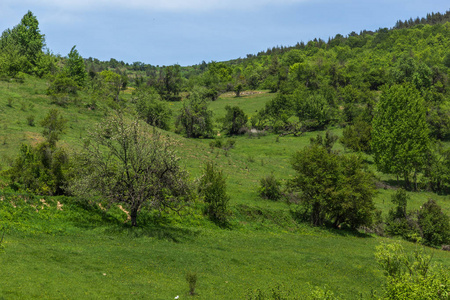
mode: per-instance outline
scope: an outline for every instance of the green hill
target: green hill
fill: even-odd
[[[438,160],[437,166],[447,166],[447,151],[450,126],[449,93],[450,23],[412,25],[406,21],[395,28],[336,37],[327,42],[316,40],[290,48],[275,49],[241,60],[186,67],[159,68],[143,64],[126,65],[115,61],[82,60],[82,76],[71,68],[80,58],[73,48],[68,58],[61,58],[39,52],[29,64],[22,63],[31,54],[6,43],[0,43],[0,166],[2,173],[0,179],[0,299],[62,298],[73,299],[117,298],[146,299],[188,298],[189,287],[185,277],[190,271],[198,274],[194,297],[201,299],[266,299],[314,299],[327,297],[348,299],[382,297],[385,278],[375,259],[376,247],[383,243],[400,243],[410,253],[424,246],[402,240],[399,236],[392,238],[375,234],[396,207],[390,199],[406,182],[398,173],[386,174],[378,171],[372,152],[358,152],[368,170],[374,173],[378,189],[373,201],[380,214],[376,223],[353,230],[344,224],[340,230],[327,224],[315,228],[299,217],[300,205],[291,200],[274,201],[261,198],[258,192],[262,178],[272,174],[284,187],[297,173],[292,167],[292,158],[296,152],[309,146],[312,139],[330,132],[340,138],[361,120],[370,126],[385,85],[414,85],[424,100],[433,148],[440,143],[442,151],[427,153]],[[131,226],[127,216],[128,206],[108,205],[107,200],[73,196],[69,193],[37,193],[21,182],[12,182],[9,170],[18,158],[21,144],[37,146],[46,140],[42,121],[52,109],[56,109],[67,123],[55,146],[66,151],[71,159],[82,150],[89,133],[97,124],[120,111],[128,119],[141,118],[148,121],[141,107],[157,103],[171,112],[166,130],[154,128],[173,141],[181,166],[187,170],[193,185],[197,184],[207,162],[213,162],[225,173],[231,214],[226,227],[215,225],[204,212],[205,203],[199,195],[180,213],[166,210],[141,209],[137,227]],[[448,168],[442,168],[442,188],[438,189],[430,183],[435,165],[425,164],[418,172],[420,191],[409,186],[407,212],[419,211],[428,199],[435,200],[445,216],[450,216]],[[212,113],[212,132],[203,138],[186,138],[177,123],[178,112],[198,94]],[[238,106],[248,118],[245,134],[228,137],[222,124],[229,107]],[[435,262],[450,267],[449,252],[425,246]],[[336,142],[332,149],[342,157],[354,154],[352,147]],[[410,240],[424,241],[425,233],[420,229],[403,236]],[[76,167],[70,166],[63,170],[69,181]],[[325,103],[317,115],[317,103]],[[231,142],[233,147],[215,147]],[[416,215],[411,213],[408,220],[412,222]]]

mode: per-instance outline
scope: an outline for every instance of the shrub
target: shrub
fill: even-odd
[[[375,256],[378,263],[383,270],[386,276],[385,293],[384,299],[448,299],[450,292],[450,283],[449,270],[431,263],[431,256],[425,254],[422,248],[418,249],[413,255],[408,255],[400,244],[381,244],[377,249]]]
[[[280,199],[283,195],[282,191],[281,190],[281,182],[279,181],[272,174],[260,179],[260,186],[258,189],[258,193],[262,198],[271,200],[276,201]]]
[[[199,193],[203,198],[206,205],[205,208],[205,214],[207,214],[211,220],[221,225],[225,225],[227,221],[227,217],[231,214],[230,213],[227,206],[230,198],[226,192],[226,179],[221,170],[217,170],[212,162],[206,164],[203,176],[201,177],[199,187],[198,186]]]
[[[428,202],[424,203],[418,213],[418,224],[420,228],[422,237],[424,241],[424,244],[434,246],[440,246],[446,244],[450,242],[450,219],[447,215],[443,213],[441,207],[433,200],[429,198]]]
[[[227,135],[237,135],[243,133],[242,129],[246,126],[248,117],[247,116],[243,111],[243,110],[236,106],[231,107],[227,105],[225,108],[226,110],[226,115],[224,119],[223,120],[223,128]]]
[[[343,131],[343,135],[340,139],[340,141],[344,146],[344,147],[352,149],[354,151],[361,151],[369,153],[371,149],[370,143],[371,141],[371,135],[372,125],[362,119],[357,119],[354,125],[349,126],[345,127]]]

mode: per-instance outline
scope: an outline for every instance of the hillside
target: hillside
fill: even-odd
[[[410,253],[422,249],[445,268],[450,267],[450,253],[439,249],[450,242],[450,231],[445,231],[450,214],[450,156],[448,150],[450,131],[449,81],[450,67],[450,25],[433,14],[414,25],[410,22],[399,23],[395,28],[336,37],[327,42],[315,40],[292,48],[271,50],[245,59],[186,67],[174,66],[159,68],[143,64],[128,65],[114,60],[107,62],[82,58],[75,48],[64,59],[38,51],[34,56],[2,36],[0,47],[0,260],[0,299],[54,298],[87,299],[103,298],[158,299],[190,297],[186,273],[197,273],[196,299],[321,299],[326,297],[348,299],[382,297],[386,279],[375,257],[379,244],[399,243]],[[138,226],[131,226],[129,215],[131,202],[109,202],[107,196],[84,196],[68,188],[77,176],[85,171],[77,163],[89,137],[98,124],[116,115],[124,115],[127,122],[138,119],[149,136],[158,132],[171,143],[182,168],[187,170],[193,196],[179,212],[145,202],[139,209]],[[351,218],[339,223],[332,210],[326,212],[319,226],[307,217],[306,183],[302,189],[295,185],[302,178],[294,157],[317,148],[338,172],[329,198],[338,202],[366,193],[370,195],[372,185],[377,187],[369,201],[375,206],[354,226]],[[401,129],[390,128],[386,134],[393,132],[408,133],[423,124],[427,142],[426,150],[413,152],[408,158],[415,161],[409,170],[391,158],[396,168],[382,168],[378,154],[357,128],[367,128],[374,133],[382,106],[404,98],[396,89],[412,93],[405,103],[418,99],[417,117],[411,125]],[[206,196],[201,193],[200,182],[209,161],[224,174],[229,201],[226,208],[226,223],[217,222],[208,214]],[[283,195],[278,201],[261,198],[261,180],[270,175],[279,182]],[[197,138],[181,120],[180,112],[197,108],[192,119],[201,130]],[[367,184],[355,186],[356,192],[333,190],[342,182],[360,182],[348,173],[370,178]],[[63,129],[52,142],[47,121],[54,109]],[[227,119],[233,114],[245,117],[236,134],[232,134]],[[439,208],[434,215],[422,213],[428,199],[433,199]],[[405,188],[404,219],[391,217],[403,207],[398,197]],[[398,105],[394,120],[402,116],[402,105]],[[327,136],[339,138],[328,144]]]

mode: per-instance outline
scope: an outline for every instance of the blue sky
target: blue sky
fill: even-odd
[[[203,61],[222,61],[242,57],[279,45],[290,46],[302,41],[306,42],[317,37],[325,40],[339,33],[345,35],[353,31],[368,30],[375,30],[381,27],[392,27],[398,19],[406,19],[425,16],[429,12],[444,12],[450,9],[448,0],[282,0],[92,0],[0,0],[0,31],[14,27],[29,9],[36,15],[40,23],[41,32],[45,34],[48,48],[54,53],[66,56],[74,44],[83,57],[93,57],[105,60],[112,58],[129,62],[139,61],[154,65],[171,65],[177,63],[183,66],[197,64]]]

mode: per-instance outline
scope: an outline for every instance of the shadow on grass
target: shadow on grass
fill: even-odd
[[[326,226],[328,227],[322,227],[330,233],[344,237],[349,237],[368,238],[373,238],[373,236],[369,234],[362,232],[359,231],[355,229],[348,228],[342,229],[337,229],[332,227]]]
[[[344,237],[349,237],[349,236],[361,238],[372,238],[373,236],[364,232],[361,232],[356,229],[353,229],[344,225],[342,228],[337,228],[333,227],[332,223],[327,223],[327,221],[324,225],[316,227],[324,230],[332,234],[337,235]],[[291,210],[290,212],[293,219],[298,223],[304,224],[314,228],[314,227],[309,220],[308,215],[304,212]]]
[[[162,240],[170,241],[176,243],[191,241],[200,234],[200,230],[194,230],[166,225],[144,225],[132,226],[128,224],[121,224],[123,225],[113,226],[108,228],[105,232],[111,234],[122,234],[133,238],[150,237]]]

